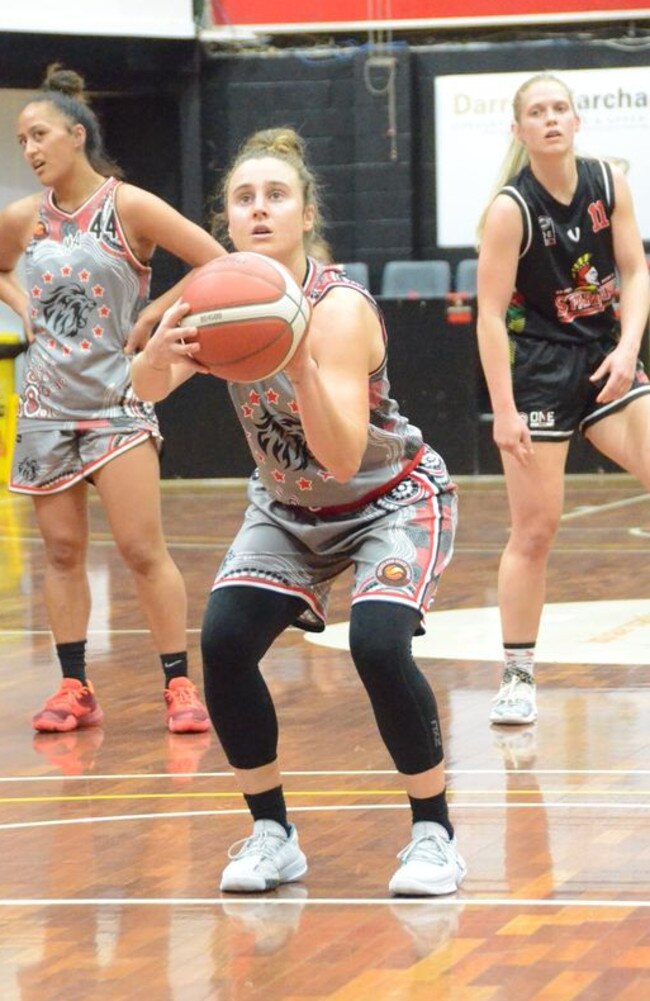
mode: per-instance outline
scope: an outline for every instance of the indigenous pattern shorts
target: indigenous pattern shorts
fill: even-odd
[[[415,608],[422,616],[433,600],[440,576],[451,559],[457,518],[456,486],[450,480],[443,460],[429,449],[418,466],[387,493],[350,512],[329,516],[301,507],[284,505],[274,500],[254,475],[249,484],[249,504],[243,523],[217,573],[212,590],[231,585],[259,587],[300,597],[307,606],[295,624],[309,631],[324,630],[329,593],[334,579],[349,567],[354,567],[353,603],[370,600],[395,602]]]
[[[34,495],[45,495],[61,492],[82,480],[91,479],[94,472],[116,457],[150,438],[158,444],[160,436],[156,428],[134,428],[132,424],[122,428],[109,422],[79,422],[73,429],[53,429],[45,420],[19,423],[12,464],[12,474],[9,488],[12,492]]]

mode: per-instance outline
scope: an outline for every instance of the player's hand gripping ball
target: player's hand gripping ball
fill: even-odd
[[[179,325],[196,327],[200,350],[193,357],[214,375],[230,381],[249,383],[268,378],[284,368],[291,360],[308,328],[311,314],[311,307],[302,290],[287,268],[269,257],[252,252],[237,252],[218,258],[194,270],[183,289],[181,298],[190,305],[190,310]]]

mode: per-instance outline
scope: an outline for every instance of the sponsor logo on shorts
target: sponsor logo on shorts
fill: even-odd
[[[395,587],[404,587],[408,585],[412,578],[412,574],[410,566],[405,561],[398,559],[387,559],[378,566],[376,573],[377,578],[382,584]]]
[[[525,421],[531,429],[546,429],[555,427],[555,414],[554,410],[531,410],[528,414],[524,413],[520,415]]]

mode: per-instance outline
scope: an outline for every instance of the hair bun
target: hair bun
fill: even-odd
[[[271,156],[276,155],[304,160],[306,153],[306,145],[301,136],[291,127],[285,126],[261,130],[253,134],[244,144],[242,152],[246,154],[254,152],[259,153],[266,153]]]
[[[85,82],[82,76],[75,71],[66,68],[60,63],[53,63],[48,66],[43,84],[41,89],[47,91],[53,91],[58,92],[85,102]]]

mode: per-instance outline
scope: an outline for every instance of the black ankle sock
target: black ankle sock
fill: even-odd
[[[286,804],[284,798],[282,785],[258,794],[243,794],[254,821],[265,819],[274,821],[284,827],[286,833],[290,835],[291,827],[287,819]]]
[[[85,655],[86,639],[79,641],[57,644],[56,649],[61,668],[62,674],[64,678],[75,679],[85,685],[87,680],[86,676]]]
[[[435,822],[441,825],[448,833],[451,839],[454,833],[453,827],[449,819],[446,797],[446,789],[439,794],[425,798],[415,798],[409,797],[412,813],[413,823],[421,821]]]
[[[165,677],[165,688],[169,687],[169,684],[172,679],[180,677],[187,677],[188,673],[188,658],[187,651],[181,651],[176,653],[161,654],[160,659]]]

